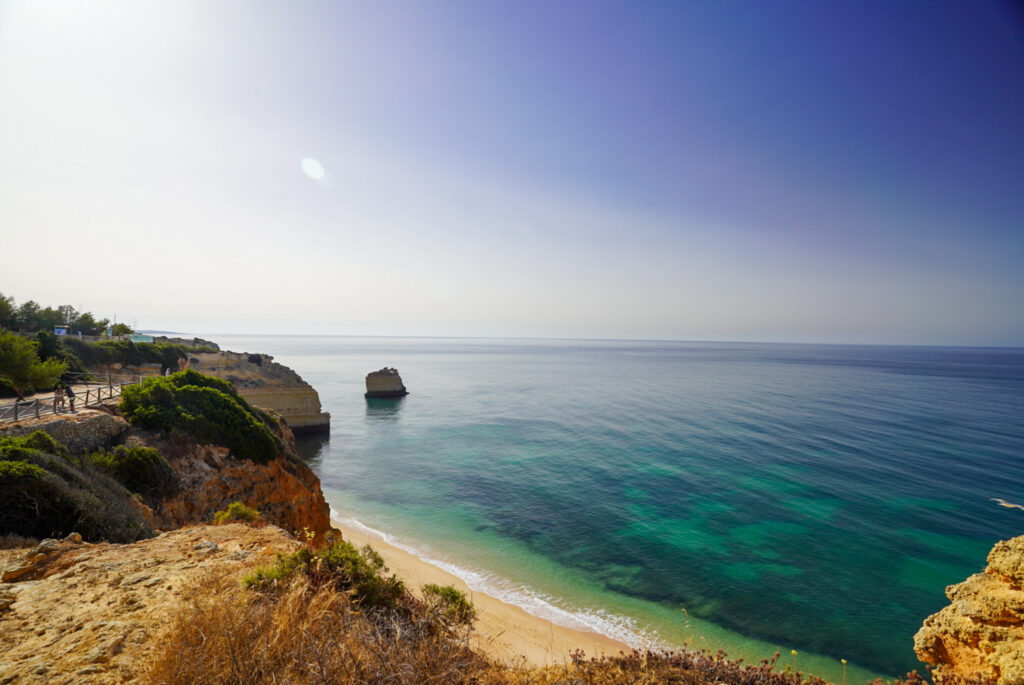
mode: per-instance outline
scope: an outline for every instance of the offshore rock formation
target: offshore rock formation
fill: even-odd
[[[1000,685],[1024,683],[1024,535],[1007,541],[998,542],[988,555],[988,565],[983,573],[976,574],[961,583],[947,587],[946,594],[952,604],[926,619],[914,639],[915,652],[922,661],[932,664],[937,678],[969,677],[978,673],[996,678]]]
[[[295,433],[328,432],[330,427],[330,414],[322,411],[318,393],[293,370],[274,361],[272,356],[260,354],[247,354],[230,352],[196,354],[188,359],[188,367],[201,373],[227,380],[235,386],[241,396],[255,406],[274,412],[280,416]]]
[[[278,553],[296,550],[300,544],[275,526],[253,527],[241,524],[184,528],[132,544],[84,543],[75,533],[62,540],[46,540],[33,549],[0,550],[0,570],[5,574],[0,586],[0,683],[117,683],[146,681],[145,667],[169,616],[193,595],[196,587],[214,577],[238,577],[259,565],[270,565]]]
[[[406,396],[408,393],[397,370],[393,368],[386,367],[370,373],[366,377],[366,398],[392,398]]]

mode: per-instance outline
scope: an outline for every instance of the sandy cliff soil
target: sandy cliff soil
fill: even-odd
[[[252,567],[272,563],[276,552],[293,550],[299,544],[279,528],[234,525],[187,527],[129,545],[80,543],[72,537],[61,541],[46,541],[33,550],[0,550],[0,567],[3,571],[0,593],[0,683],[116,683],[136,681],[154,646],[151,637],[159,633],[166,618],[201,584],[216,576],[240,576]]]

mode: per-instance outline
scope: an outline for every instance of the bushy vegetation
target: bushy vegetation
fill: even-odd
[[[279,555],[274,567],[259,568],[245,578],[245,587],[262,592],[273,592],[287,586],[297,575],[301,575],[315,589],[327,587],[347,593],[354,602],[364,609],[377,610],[397,610],[406,594],[404,583],[393,575],[386,575],[388,570],[379,554],[368,545],[359,550],[346,541],[338,541],[316,550],[304,548],[294,553]]]
[[[186,359],[193,354],[218,351],[215,347],[199,346],[190,346],[178,343],[134,343],[128,340],[114,341],[85,342],[74,338],[66,338],[61,341],[67,351],[78,359],[86,366],[119,363],[123,365],[160,364],[162,369],[178,370],[180,359]]]
[[[19,399],[36,390],[52,389],[57,381],[67,368],[67,364],[52,357],[42,361],[38,353],[39,343],[13,334],[0,331],[0,381],[13,390]]]
[[[217,525],[233,522],[254,522],[259,518],[260,514],[258,510],[254,508],[246,506],[244,503],[236,501],[231,503],[225,510],[215,512],[214,521]]]
[[[429,608],[436,611],[448,621],[454,624],[470,624],[477,618],[474,606],[464,593],[451,586],[441,586],[434,584],[427,584],[422,587],[424,601]]]
[[[176,485],[176,476],[168,463],[155,449],[147,447],[118,445],[111,451],[92,453],[89,457],[90,461],[103,471],[112,476],[133,493],[137,493],[152,501],[170,493]]]
[[[154,536],[153,529],[132,504],[131,495],[123,486],[88,459],[76,459],[45,433],[38,431],[26,437],[0,436],[0,535],[13,535],[33,538],[62,537],[72,532],[79,532],[86,540],[99,541],[129,542]]]
[[[269,428],[275,420],[264,412],[253,408],[225,381],[187,370],[166,376],[147,379],[140,385],[125,387],[122,394],[121,407],[124,417],[132,423],[144,428],[181,432],[193,436],[199,440],[228,447],[235,457],[265,463],[275,457],[279,448],[279,441]]]

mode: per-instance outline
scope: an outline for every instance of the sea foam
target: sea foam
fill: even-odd
[[[466,568],[440,558],[428,550],[408,544],[383,531],[371,527],[351,517],[344,516],[331,506],[331,517],[342,524],[404,551],[461,579],[472,591],[482,593],[519,608],[534,616],[564,627],[584,632],[594,632],[619,641],[634,649],[647,650],[667,650],[672,647],[660,638],[655,631],[645,631],[639,628],[633,619],[598,608],[565,607],[558,604],[561,600],[508,580],[492,572]]]

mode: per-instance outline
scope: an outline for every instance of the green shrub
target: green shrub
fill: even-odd
[[[282,587],[299,572],[303,573],[315,588],[331,586],[337,589],[347,591],[354,602],[367,609],[396,609],[405,592],[404,583],[393,575],[384,576],[388,570],[379,554],[370,547],[365,545],[360,551],[348,542],[339,541],[312,552],[307,547],[291,554],[279,555],[274,567],[258,568],[244,579],[247,588],[259,591],[272,591]]]
[[[87,366],[118,363],[135,366],[148,363],[159,363],[162,369],[177,369],[179,360],[197,353],[216,352],[218,348],[203,346],[190,346],[178,343],[134,343],[130,341],[103,341],[92,343],[82,341],[72,337],[63,338],[64,348],[83,362]]]
[[[130,491],[151,498],[157,498],[170,492],[176,484],[176,477],[173,470],[168,463],[155,449],[147,447],[119,445],[111,451],[94,453],[89,456],[90,460],[101,469],[115,478]]]
[[[27,437],[0,436],[0,533],[35,538],[62,537],[77,531],[88,541],[130,542],[155,535],[153,529],[132,503],[130,493],[119,483],[87,460],[79,461],[69,457],[65,448],[47,435],[38,431]]]
[[[221,524],[237,521],[253,522],[257,520],[260,515],[259,510],[247,506],[241,502],[237,501],[231,503],[226,510],[217,511],[214,516],[214,523]]]
[[[63,445],[57,442],[52,436],[45,432],[37,429],[33,433],[21,440],[21,444],[26,448],[38,450],[61,456],[68,456],[68,449]]]
[[[43,478],[46,472],[38,466],[21,461],[0,461],[0,482],[13,482],[18,479],[31,478]]]
[[[453,624],[469,625],[476,619],[476,612],[472,602],[468,600],[465,594],[452,586],[439,586],[435,584],[428,584],[422,587],[425,602],[428,607],[436,611],[447,621]]]
[[[179,430],[201,440],[228,447],[236,457],[264,463],[274,458],[279,450],[279,442],[267,425],[274,420],[264,412],[257,412],[225,381],[187,370],[164,377],[151,378],[138,385],[125,387],[122,393],[121,406],[124,417],[132,423],[141,427],[170,431]]]

